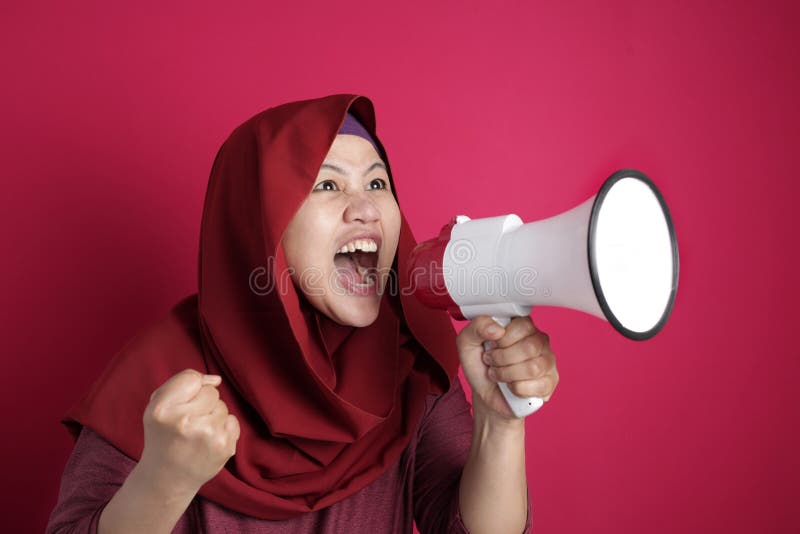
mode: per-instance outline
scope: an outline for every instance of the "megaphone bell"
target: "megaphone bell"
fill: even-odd
[[[651,338],[664,327],[674,304],[678,284],[679,258],[674,227],[664,198],[651,180],[639,171],[628,169],[616,172],[605,181],[598,193],[573,209],[548,219],[525,223],[515,214],[476,219],[461,215],[452,218],[442,229],[437,237],[419,244],[411,254],[408,275],[417,298],[428,306],[447,310],[461,321],[488,314],[505,327],[514,316],[528,316],[533,306],[559,306],[580,310],[606,320],[619,332],[630,339],[643,340]],[[542,399],[516,397],[503,382],[500,388],[516,417],[523,417],[537,410],[543,403]]]

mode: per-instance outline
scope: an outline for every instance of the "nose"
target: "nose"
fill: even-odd
[[[377,206],[373,200],[369,198],[369,192],[366,191],[352,194],[349,199],[344,215],[345,222],[355,222],[359,221],[363,223],[373,222],[380,219],[380,212]]]

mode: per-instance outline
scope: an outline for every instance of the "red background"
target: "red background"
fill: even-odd
[[[671,207],[681,250],[681,279],[675,309],[664,331],[647,343],[628,341],[599,319],[570,310],[538,307],[531,316],[550,335],[562,378],[553,400],[527,421],[527,467],[537,533],[634,532],[797,532],[800,438],[797,391],[800,356],[792,331],[798,317],[796,205],[799,122],[798,8],[794,2],[616,2],[423,2],[388,8],[376,2],[303,4],[164,2],[109,8],[106,3],[8,2],[0,7],[2,211],[2,350],[3,468],[0,498],[5,532],[41,531],[52,508],[71,442],[58,420],[126,340],[195,288],[200,215],[208,176],[217,149],[234,127],[262,109],[288,101],[347,91],[368,95],[377,106],[379,135],[387,146],[404,208],[418,240],[432,236],[453,213],[477,217],[514,213],[529,221],[557,214],[588,198],[618,167],[637,167],[656,181]]]

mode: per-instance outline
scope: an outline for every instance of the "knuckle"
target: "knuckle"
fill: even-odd
[[[530,336],[523,339],[523,347],[526,355],[533,357],[538,355],[540,351],[539,345],[535,337]]]
[[[530,318],[531,317],[527,317],[525,323],[526,332],[532,335],[538,332],[538,330]]]
[[[536,330],[534,326],[530,317],[520,317],[517,321],[518,328],[521,334],[528,336],[533,334]]]
[[[502,349],[490,349],[492,350],[486,351],[490,359],[492,365],[496,366],[504,364],[504,357]]]
[[[183,414],[176,422],[175,427],[178,433],[183,436],[189,436],[192,432],[192,418],[187,414]]]
[[[529,373],[532,377],[537,377],[544,373],[543,372],[542,363],[539,361],[543,358],[535,358],[527,361],[527,365]]]
[[[173,376],[174,380],[170,380],[170,386],[177,384],[183,384],[192,383],[201,379],[200,373],[192,369],[186,369]]]
[[[210,437],[210,442],[213,448],[217,451],[221,452],[226,450],[228,443],[228,439],[227,435],[223,432],[214,432]]]
[[[504,367],[493,367],[494,378],[500,382],[509,382],[508,377],[508,370]]]
[[[231,433],[234,437],[234,441],[238,440],[240,433],[240,428],[239,423],[237,417],[230,413],[227,417],[226,424],[228,424]]]
[[[168,410],[166,406],[162,403],[155,403],[149,411],[149,419],[157,423],[165,423],[168,419]]]
[[[469,324],[471,328],[473,337],[480,339],[484,339],[482,333],[488,326],[488,322],[492,318],[486,318],[480,317]]]
[[[217,435],[212,425],[208,424],[203,424],[198,430],[204,441],[209,444],[213,446]]]
[[[199,372],[193,369],[187,369],[182,372],[186,380],[192,383],[201,382],[203,375]]]

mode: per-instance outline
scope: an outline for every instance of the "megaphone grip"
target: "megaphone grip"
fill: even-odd
[[[537,411],[544,403],[543,399],[536,397],[530,397],[526,398],[517,396],[511,392],[506,383],[499,381],[498,386],[503,394],[510,408],[517,418],[523,418]],[[510,323],[511,317],[499,317],[493,316],[492,319],[504,328]],[[484,351],[489,351],[489,342],[484,340],[483,345]]]

